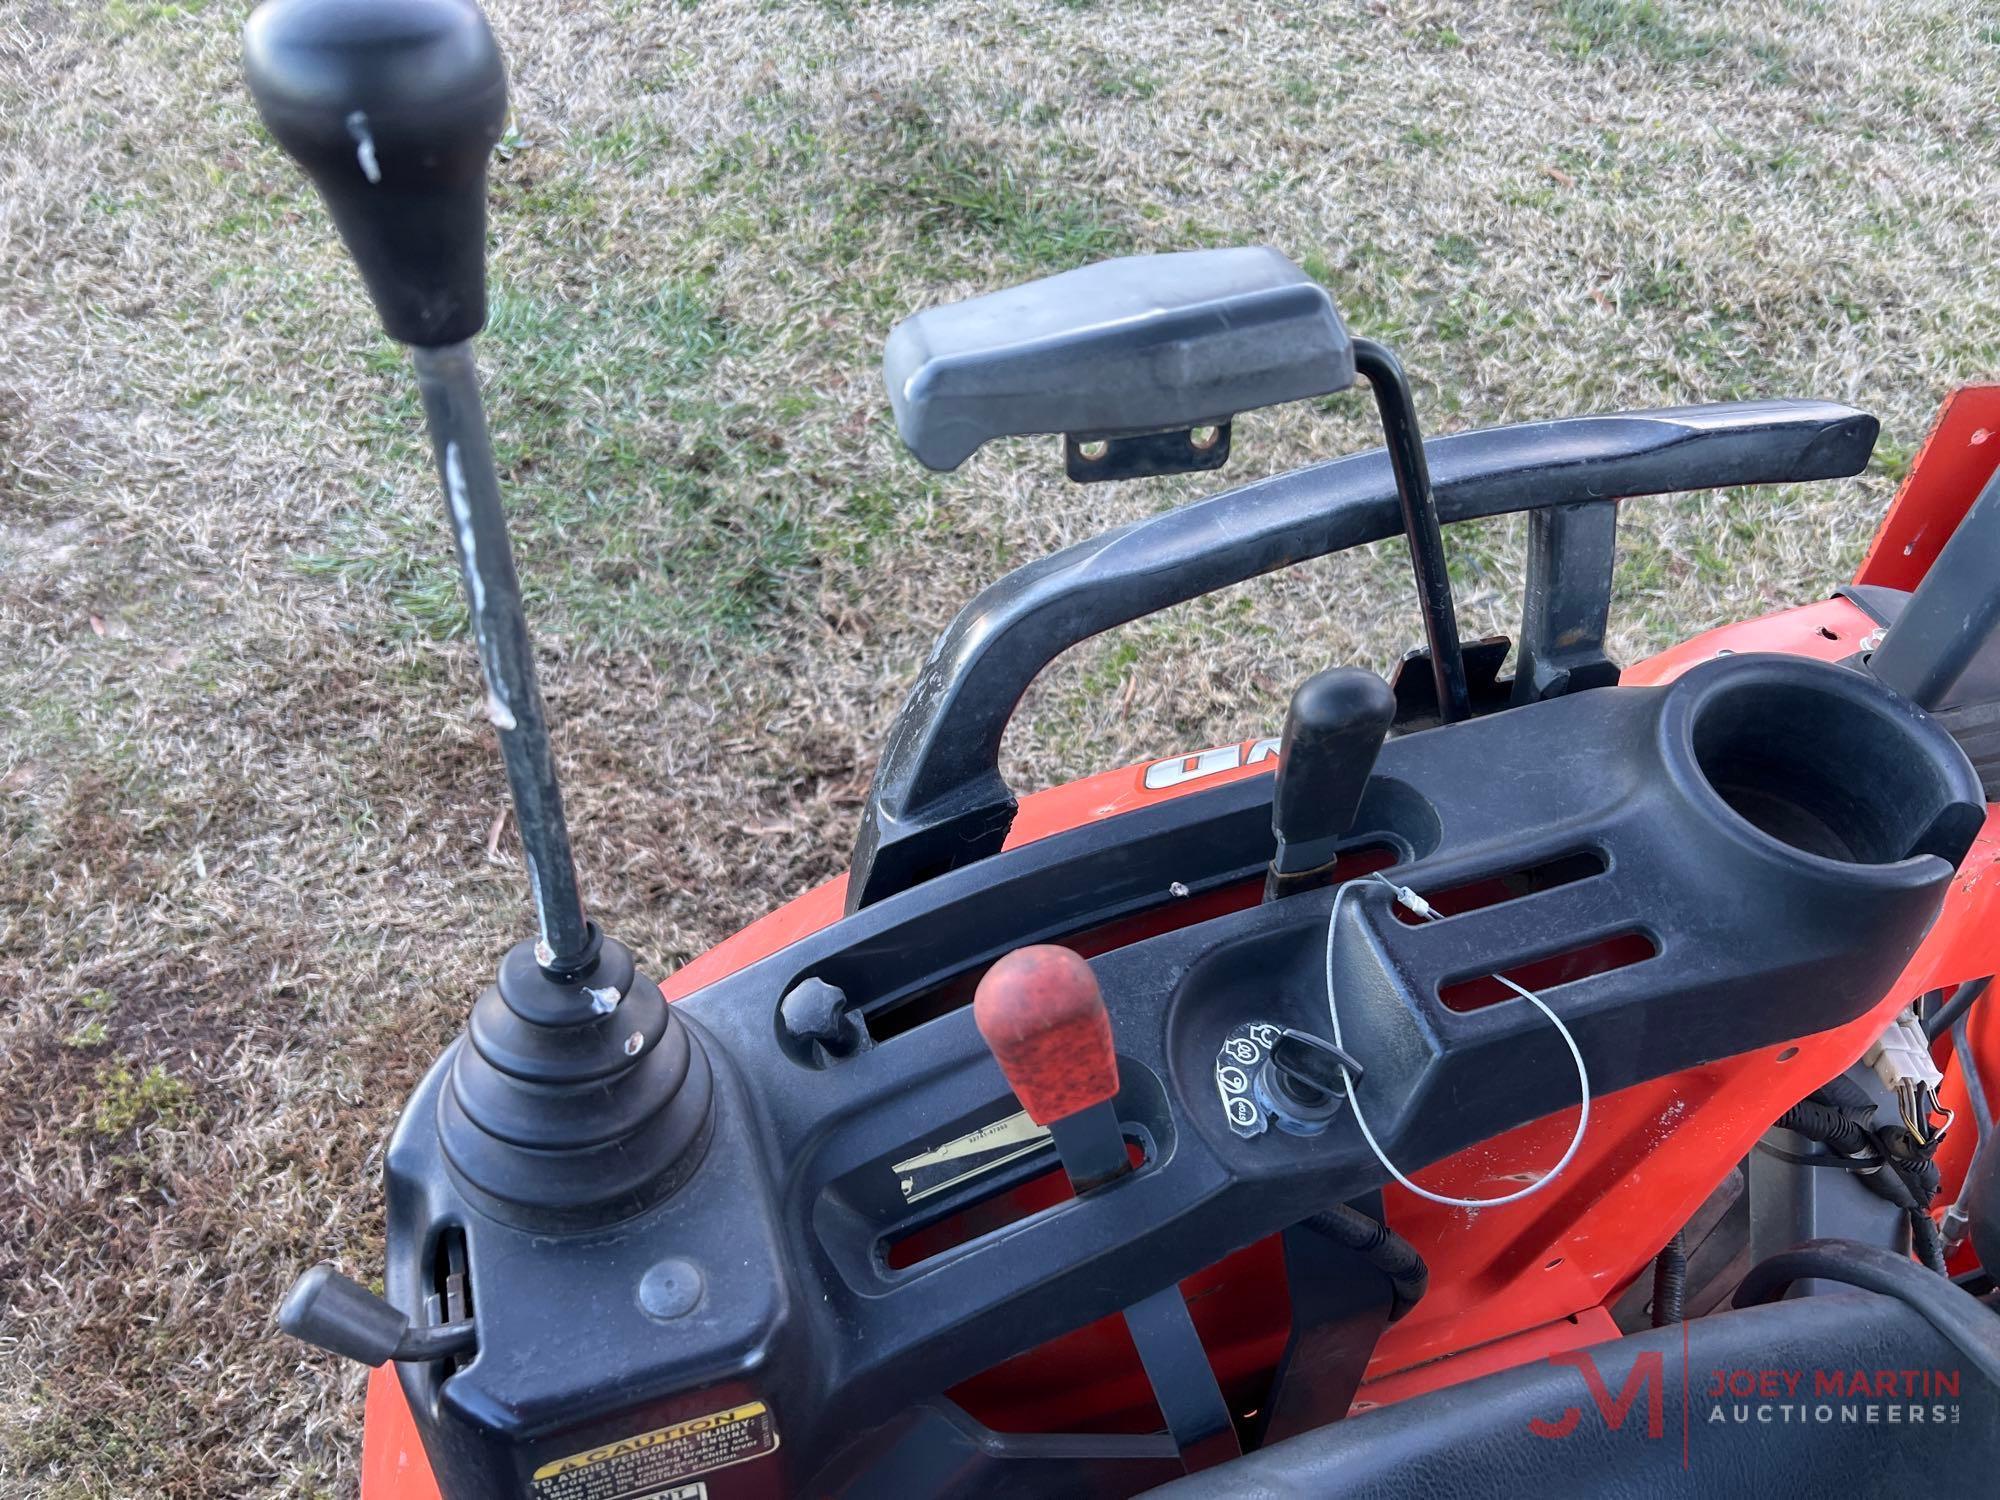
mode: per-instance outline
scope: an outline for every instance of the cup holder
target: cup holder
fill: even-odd
[[[1984,819],[1984,806],[1968,795],[1971,771],[1958,747],[1926,716],[1871,679],[1848,669],[1784,658],[1740,658],[1714,664],[1682,680],[1694,695],[1687,714],[1687,742],[1698,777],[1735,817],[1766,837],[1806,855],[1857,865],[1889,865],[1919,854],[1938,854],[1956,865]]]

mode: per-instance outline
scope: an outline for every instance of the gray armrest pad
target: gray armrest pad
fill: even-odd
[[[986,441],[999,436],[1066,433],[1092,437],[1181,428],[1227,420],[1236,413],[1342,390],[1355,380],[1352,347],[1329,293],[1269,247],[1244,247],[1113,259],[917,314],[895,326],[884,350],[884,372],[900,434],[913,453],[931,469],[954,469]]]

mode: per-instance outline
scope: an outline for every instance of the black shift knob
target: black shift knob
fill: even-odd
[[[502,132],[508,103],[504,63],[485,17],[471,0],[265,0],[245,25],[245,71],[267,128],[314,182],[361,271],[389,335],[407,344],[437,348],[470,338],[485,325],[485,188],[489,153]]]
[[[1393,690],[1375,673],[1348,666],[1323,671],[1306,680],[1294,694],[1284,728],[1273,803],[1273,826],[1277,844],[1272,870],[1274,879],[1304,876],[1331,863],[1342,839],[1349,833],[1374,763],[1392,722],[1396,706]]]

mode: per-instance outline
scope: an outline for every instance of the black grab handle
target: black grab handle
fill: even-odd
[[[1282,474],[1137,522],[1019,568],[987,588],[964,608],[940,638],[891,730],[873,780],[850,865],[846,909],[853,911],[1001,850],[1017,805],[997,766],[1003,733],[1023,693],[1037,674],[1062,652],[1102,631],[1282,567],[1403,533],[1395,483],[1385,451],[1375,450]],[[1444,436],[1425,443],[1440,521],[1449,522],[1610,499],[1742,485],[1812,481],[1854,475],[1867,463],[1879,428],[1873,416],[1834,402],[1789,400],[1730,403],[1529,423]]]

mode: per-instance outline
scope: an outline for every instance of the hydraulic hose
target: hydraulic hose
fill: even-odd
[[[1968,1096],[1977,1135],[1983,1144],[1993,1127],[1993,1117],[1972,1045],[1966,1020],[1962,1015],[1952,1024],[1951,1031],[1954,1053],[1959,1063],[1962,1080]]]
[[[1306,1227],[1343,1246],[1361,1254],[1390,1280],[1393,1294],[1390,1322],[1397,1321],[1419,1302],[1428,1288],[1428,1266],[1414,1246],[1393,1229],[1344,1204],[1308,1216],[1303,1222]]]
[[[1923,1025],[1926,1036],[1934,1040],[1947,1032],[1953,1024],[1986,990],[1991,982],[1991,976],[1970,981],[1959,986],[1949,1001],[1945,1002],[1935,1013],[1924,1018]]]
[[[1950,1032],[1954,1052],[1967,1095],[1976,1133],[1974,1150],[1966,1165],[1957,1197],[1945,1214],[1942,1231],[1956,1242],[1965,1236],[1973,1209],[1975,1184],[1980,1182],[1982,1164],[1993,1143],[1993,1117],[1971,1041],[1966,1015],[1961,1014],[1951,1025]]]
[[[1655,1260],[1652,1305],[1652,1327],[1665,1327],[1684,1321],[1688,1263],[1684,1231],[1676,1231]]]
[[[1811,1240],[1767,1259],[1751,1269],[1733,1295],[1731,1304],[1738,1309],[1779,1300],[1795,1282],[1808,1279],[1837,1282],[1896,1297],[1912,1307],[1958,1348],[1989,1382],[2000,1388],[2000,1317],[1947,1278],[1930,1274],[1895,1252],[1857,1241],[1831,1238]]]

